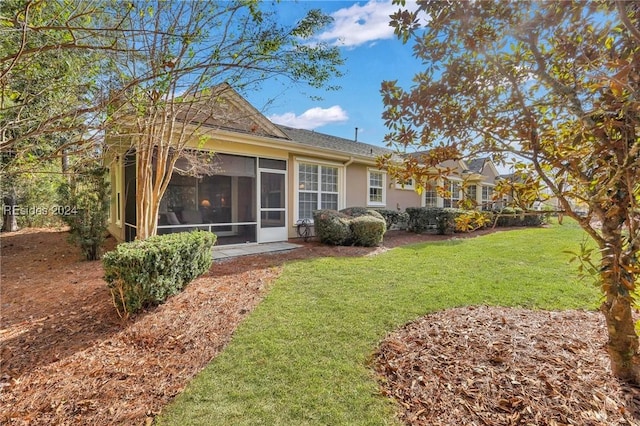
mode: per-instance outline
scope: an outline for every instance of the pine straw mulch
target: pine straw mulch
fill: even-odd
[[[450,309],[426,316],[390,334],[382,343],[374,359],[384,394],[398,401],[401,421],[413,425],[640,425],[638,410],[640,395],[637,389],[621,383],[611,376],[607,355],[603,346],[606,340],[604,320],[598,312],[571,311],[555,312],[482,306]]]
[[[392,247],[414,242],[440,240],[451,237],[389,232],[381,248],[327,247],[311,241],[291,252],[243,257],[215,263],[207,274],[191,283],[184,292],[171,298],[163,305],[124,321],[117,317],[104,281],[101,262],[80,262],[78,250],[66,242],[67,233],[63,230],[36,230],[1,234],[2,257],[0,288],[0,424],[20,425],[77,424],[148,424],[230,340],[237,326],[263,298],[285,261],[314,257],[374,255]],[[616,419],[628,415],[629,408],[615,417],[615,410],[622,410],[625,400],[618,383],[609,375],[601,346],[604,338],[597,314],[581,313],[579,329],[566,350],[579,352],[565,361],[554,361],[560,352],[554,346],[569,342],[559,334],[571,328],[570,321],[553,321],[538,332],[547,349],[538,359],[539,370],[546,374],[546,380],[557,392],[534,390],[533,386],[540,376],[518,376],[515,372],[528,373],[518,365],[508,370],[506,361],[502,363],[503,369],[488,375],[488,366],[463,367],[471,356],[462,354],[439,359],[437,371],[455,373],[453,366],[461,366],[456,377],[450,379],[450,389],[462,389],[469,395],[476,395],[473,405],[464,393],[448,398],[437,388],[432,395],[421,394],[412,382],[399,380],[410,396],[401,399],[410,408],[409,401],[430,401],[429,414],[438,410],[443,416],[466,410],[462,401],[472,407],[490,398],[480,387],[490,376],[503,386],[522,390],[531,400],[556,402],[538,403],[537,408],[552,407],[550,411],[540,411],[537,418],[553,419],[560,407],[584,408],[599,400],[599,409],[589,408],[590,412],[606,414],[608,420],[583,424],[615,424]],[[534,330],[542,321],[524,311],[515,316],[497,308],[483,308],[474,312],[501,312],[492,316],[506,320],[501,328],[528,327]],[[470,326],[487,323],[485,319],[473,320],[473,311],[457,321],[455,311],[442,312],[444,330],[459,334]],[[482,424],[472,416],[449,423],[436,416],[424,423],[426,411],[419,415],[404,413],[404,418],[427,424]],[[506,412],[503,405],[488,406],[485,418],[494,419]],[[506,360],[510,354],[505,338],[491,337],[495,352],[504,347]],[[475,329],[464,342],[480,341],[481,329]],[[447,356],[450,340],[432,356]],[[520,404],[514,394],[507,399],[513,412]],[[481,235],[494,231],[483,231],[469,235],[455,235],[459,238]],[[395,368],[401,364],[390,359],[386,369]],[[432,368],[436,365],[424,362],[415,368]],[[582,395],[586,398],[580,404],[570,403]],[[404,395],[400,390],[386,390],[388,394]],[[597,360],[599,370],[589,365],[590,360]],[[409,347],[394,337],[397,347]],[[602,343],[583,347],[582,341]],[[508,379],[500,379],[499,371],[509,374]],[[580,373],[574,368],[579,361],[583,366]],[[511,384],[511,376],[524,385]],[[585,419],[573,414],[577,422]]]
[[[359,256],[375,254],[395,246],[414,242],[446,239],[451,237],[391,232],[386,235],[384,246],[377,248],[353,247],[328,247],[315,242],[303,243],[302,247],[289,252],[241,257],[215,263],[208,273],[192,282],[182,293],[171,298],[163,305],[123,322],[117,315],[103,277],[101,261],[81,262],[79,250],[67,242],[68,233],[64,230],[44,229],[26,229],[17,232],[0,234],[1,249],[0,310],[0,424],[24,425],[77,424],[144,424],[152,421],[162,408],[184,389],[185,385],[219,353],[230,340],[236,327],[262,299],[273,280],[278,277],[285,261],[325,256]],[[457,237],[471,237],[492,231]],[[108,247],[115,247],[115,241],[108,241]]]

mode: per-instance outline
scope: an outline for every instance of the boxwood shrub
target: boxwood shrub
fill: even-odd
[[[464,210],[452,208],[428,207],[423,207],[419,208],[407,208],[406,211],[409,216],[408,225],[409,232],[422,233],[435,229],[438,234],[446,235],[454,233],[456,229],[456,219],[459,215],[464,214]]]
[[[375,246],[380,244],[386,231],[386,223],[381,214],[373,210],[362,207],[351,207],[340,211],[330,210],[319,210],[314,212],[314,226],[316,235],[323,244],[338,245],[350,245]]]
[[[395,226],[398,229],[406,229],[409,217],[407,213],[395,210],[385,209],[376,209],[376,211],[382,215],[386,222],[386,226],[387,230],[388,230]]]
[[[349,219],[349,223],[351,232],[351,239],[353,245],[369,247],[377,246],[382,243],[384,235],[386,231],[386,223],[383,219],[372,216],[359,216]]]
[[[436,229],[437,223],[437,216],[442,209],[433,207],[409,207],[405,209],[408,217],[407,227],[408,231],[420,234],[430,230]]]
[[[322,243],[332,245],[351,245],[351,233],[349,225],[349,216],[343,213],[333,210],[322,209],[313,212],[315,235]]]
[[[378,211],[364,207],[351,207],[340,210],[340,213],[344,214],[349,217],[353,217],[370,216],[380,219],[384,220],[384,218]]]
[[[106,254],[103,258],[105,277],[115,306],[120,316],[126,317],[146,307],[160,304],[170,296],[179,292],[191,281],[208,270],[213,262],[212,249],[217,237],[208,231],[195,231],[187,233],[178,233],[151,237],[145,240],[119,244],[116,249]]]

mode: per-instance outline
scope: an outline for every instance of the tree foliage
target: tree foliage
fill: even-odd
[[[122,20],[115,22],[114,8],[123,9],[120,5],[109,0],[65,2],[42,0],[7,0],[0,3],[0,148],[4,151],[10,150],[19,151],[31,148],[38,138],[60,137],[64,133],[73,133],[76,137],[67,134],[65,142],[52,152],[57,154],[64,148],[75,148],[92,139],[87,137],[89,129],[93,131],[90,135],[95,136],[101,128],[102,111],[108,100],[105,96],[105,80],[98,77],[108,64],[103,59],[105,55],[119,50],[120,41],[126,33]]]
[[[56,191],[63,178],[61,161],[54,158],[95,147],[95,142],[87,130],[93,126],[87,115],[83,113],[95,93],[99,65],[98,56],[93,49],[78,48],[88,36],[79,29],[96,21],[96,17],[91,15],[92,10],[87,3],[10,0],[0,3],[0,169],[4,219],[3,230],[16,230],[18,225],[44,224],[43,220],[52,218],[44,211],[50,211],[56,203]],[[28,213],[16,218],[15,211]]]
[[[105,240],[109,207],[109,185],[106,180],[107,169],[97,161],[92,163],[79,163],[71,176],[70,181],[63,184],[59,187],[60,202],[55,211],[66,224],[70,226],[70,240],[80,246],[82,253],[86,260],[98,260],[100,256],[100,249]]]
[[[279,25],[276,13],[262,10],[263,2],[238,0],[226,2],[185,2],[139,1],[130,2],[122,20],[135,36],[127,37],[125,52],[114,55],[113,75],[109,78],[115,98],[109,112],[109,139],[116,142],[133,135],[132,149],[136,155],[137,178],[136,225],[137,237],[143,239],[156,233],[159,204],[170,180],[177,161],[186,154],[192,157],[195,148],[217,128],[231,127],[254,113],[244,111],[244,118],[233,114],[233,102],[229,96],[232,89],[241,91],[254,89],[269,79],[284,78],[318,87],[326,85],[332,75],[338,75],[341,61],[337,48],[321,44],[311,45],[305,41],[330,21],[328,17],[314,10],[292,28]]]
[[[640,266],[637,259],[640,246],[640,9],[636,3],[619,1],[515,2],[464,2],[420,1],[417,10],[401,9],[392,16],[391,24],[401,40],[414,42],[414,54],[423,61],[424,70],[415,75],[413,87],[404,90],[396,80],[383,82],[381,92],[386,107],[383,116],[390,131],[386,142],[402,151],[412,148],[428,152],[437,160],[488,153],[498,162],[512,161],[519,173],[538,177],[553,193],[566,213],[576,219],[599,246],[602,256],[598,277],[605,297],[602,305],[609,331],[609,348],[614,374],[640,384],[638,341],[631,313]],[[401,176],[423,176],[426,170],[415,160],[395,169],[387,158],[382,163]],[[585,205],[588,210],[586,216],[579,215],[575,205]],[[531,196],[520,188],[523,199]]]

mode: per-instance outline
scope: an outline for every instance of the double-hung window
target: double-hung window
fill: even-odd
[[[448,192],[447,197],[444,198],[443,203],[443,207],[448,208],[457,208],[460,200],[460,183],[453,181],[449,181],[447,187],[446,186]]]
[[[403,180],[398,180],[395,185],[395,188],[397,189],[410,190],[414,190],[415,188],[414,178],[408,178]]]
[[[491,186],[483,185],[482,188],[482,197],[481,201],[482,205],[482,210],[488,211],[493,209],[493,189]]]
[[[386,204],[385,189],[385,173],[381,171],[375,170],[368,170],[368,206],[383,206]]]
[[[425,204],[424,202],[425,207],[437,207],[437,203],[438,197],[436,183],[434,182],[430,182],[427,186],[424,191],[425,197]]]
[[[466,187],[465,195],[467,200],[469,200],[473,203],[473,207],[477,205],[477,185],[473,184],[471,184]]]
[[[313,210],[324,209],[338,210],[339,188],[338,182],[339,172],[338,167],[333,166],[308,163],[298,163],[298,219],[313,219]]]

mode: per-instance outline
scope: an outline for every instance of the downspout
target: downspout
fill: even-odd
[[[344,194],[342,202],[346,207],[346,202],[347,198],[346,193],[347,188],[346,181],[347,167],[350,165],[354,162],[354,157],[350,156],[349,160],[344,163],[343,162],[344,170],[344,179],[342,179],[342,186],[341,190],[342,194]]]

